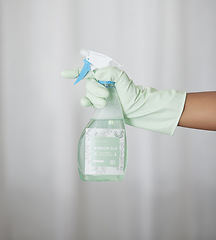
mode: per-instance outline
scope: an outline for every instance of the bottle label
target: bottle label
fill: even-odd
[[[86,128],[85,158],[85,174],[96,175],[124,175],[124,162],[125,140],[125,129],[116,129]]]

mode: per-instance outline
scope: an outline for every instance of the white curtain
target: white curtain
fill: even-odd
[[[82,65],[82,59],[79,53],[80,47],[104,53],[124,65],[124,69],[136,84],[153,87],[160,89],[173,88],[189,92],[216,90],[216,1],[210,0],[136,0],[132,1],[126,0],[90,0],[1,0],[0,11],[0,59],[1,63],[0,74],[0,134],[0,240],[132,240],[216,240],[216,132],[178,128],[172,137],[127,126],[128,138],[128,168],[124,182],[111,183],[83,182],[79,179],[77,167],[77,146],[80,134],[90,119],[93,110],[81,108],[79,100],[85,93],[85,80],[73,87],[73,80],[63,79],[60,75],[61,70]]]

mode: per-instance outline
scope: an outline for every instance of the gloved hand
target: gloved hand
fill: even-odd
[[[126,124],[136,127],[167,134],[173,135],[182,113],[184,106],[186,96],[186,92],[182,92],[172,89],[159,91],[150,87],[143,88],[135,85],[125,72],[115,67],[107,67],[91,71],[84,77],[87,81],[86,86],[87,92],[85,97],[81,99],[81,106],[93,106],[97,108],[103,108],[106,104],[106,99],[108,96],[108,91],[104,86],[97,82],[98,80],[105,81],[114,81],[122,106]],[[66,70],[62,72],[62,77],[76,79],[80,72],[80,69],[78,68],[74,70]]]

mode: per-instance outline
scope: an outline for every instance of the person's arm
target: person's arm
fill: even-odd
[[[85,97],[81,99],[81,105],[86,107],[89,106],[93,106],[97,108],[101,108],[105,107],[108,94],[108,90],[97,81],[114,81],[122,105],[125,121],[128,125],[148,130],[166,134],[173,135],[177,126],[187,127],[201,129],[212,130],[216,130],[216,92],[192,93],[188,93],[172,89],[159,90],[149,87],[144,87],[135,85],[125,72],[115,67],[106,67],[89,72],[85,77],[87,80],[86,86],[87,92]],[[80,72],[79,68],[72,70],[66,70],[62,72],[62,76],[68,78],[77,78]]]
[[[179,121],[178,126],[192,128],[207,130],[211,130],[215,131],[216,129],[216,91],[212,92],[203,92],[191,93],[187,93],[187,95],[183,112]]]

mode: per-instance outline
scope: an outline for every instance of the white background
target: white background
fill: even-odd
[[[0,240],[133,240],[216,240],[216,132],[178,128],[172,137],[127,126],[129,159],[127,173],[124,181],[120,183],[108,183],[80,182],[77,167],[77,146],[80,135],[93,113],[93,109],[85,109],[80,106],[79,100],[85,93],[85,80],[73,87],[73,80],[63,79],[59,73],[64,69],[73,68],[82,65],[82,59],[79,53],[80,48],[86,48],[106,54],[124,65],[124,69],[137,85],[154,87],[160,89],[173,88],[190,92],[216,90],[216,1],[212,0],[114,0],[105,1],[101,0],[1,0],[0,11],[0,90],[1,94],[0,115],[1,119],[0,126]]]

